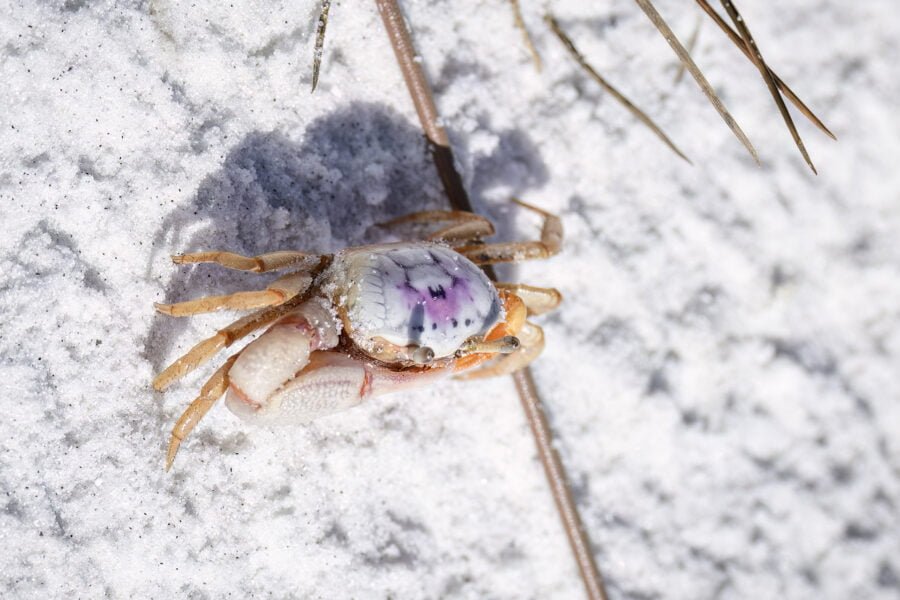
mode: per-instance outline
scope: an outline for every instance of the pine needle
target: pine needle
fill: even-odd
[[[791,101],[800,112],[824,133],[833,139],[838,139],[828,128],[813,112],[773,70],[767,67],[778,88],[787,99]],[[696,0],[701,7],[738,48],[742,51],[749,60],[753,61],[752,55],[740,35],[729,26],[710,5],[706,0]]]
[[[812,171],[817,174],[815,167],[812,162],[778,89],[755,41],[746,23],[731,0],[721,0],[722,5],[728,13],[741,36],[745,45],[751,54],[751,59],[759,70],[778,108],[791,135],[801,154]]]
[[[749,152],[755,161],[759,164],[759,158],[755,148],[728,111],[689,54],[649,0],[635,0],[635,1],[666,40],[681,61],[694,78],[708,99],[734,134]]]
[[[542,72],[542,60],[534,44],[531,36],[525,24],[520,5],[519,0],[510,0],[514,15],[515,26],[521,30],[525,44],[533,60],[535,67],[538,72]]]
[[[692,164],[689,158],[681,151],[652,119],[600,75],[587,61],[561,27],[554,17],[549,13],[544,15],[544,19],[572,56],[587,73],[602,87],[618,101],[640,121],[655,133],[671,150],[688,163]]]
[[[313,70],[312,84],[311,93],[315,91],[318,83],[326,29],[328,20],[328,15],[330,8],[331,0],[322,0],[322,6],[317,25],[316,38],[314,51]]]
[[[698,40],[702,22],[701,17],[696,20],[695,26],[690,36],[687,41],[686,47],[687,53],[693,53],[693,52]],[[679,67],[673,81],[673,85],[677,86],[680,82],[683,76],[686,71],[684,63],[679,62]]]

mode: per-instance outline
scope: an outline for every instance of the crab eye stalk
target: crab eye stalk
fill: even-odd
[[[496,341],[500,343],[500,346],[498,352],[502,354],[510,354],[514,352],[519,349],[520,345],[520,341],[517,337],[513,336],[506,336]]]
[[[416,363],[422,365],[429,365],[434,361],[435,354],[432,348],[425,346],[421,346],[412,353],[412,360]]]
[[[518,338],[514,336],[505,336],[496,340],[488,341],[484,341],[483,339],[471,338],[463,344],[457,353],[458,356],[463,356],[475,353],[491,353],[510,354],[518,350],[521,344]]]

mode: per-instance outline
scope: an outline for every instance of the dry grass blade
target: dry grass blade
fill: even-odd
[[[524,368],[512,374],[512,376],[535,441],[555,503],[564,525],[586,593],[588,600],[608,600],[604,579],[597,566],[589,542],[568,484],[565,469],[554,443],[551,429],[529,367]]]
[[[330,8],[331,0],[323,0],[317,26],[314,52],[312,86],[311,92],[314,92],[318,83],[326,29],[328,20],[328,15]]]
[[[588,536],[583,526],[573,497],[570,491],[564,467],[554,447],[552,431],[543,413],[542,402],[527,367],[526,367],[512,375],[526,415],[533,432],[538,452],[550,485],[551,492],[557,507],[589,600],[607,600],[603,579],[596,565]],[[454,210],[473,212],[468,196],[455,167],[452,153],[446,133],[440,125],[431,90],[420,64],[415,59],[416,53],[397,0],[375,0],[424,131],[431,144],[435,162],[450,203]],[[485,270],[489,277],[496,281],[493,271],[488,264]]]
[[[780,112],[791,135],[801,154],[812,171],[818,174],[801,139],[792,118],[789,113],[771,73],[764,60],[744,20],[731,0],[721,0],[722,4],[740,33],[745,45],[751,54],[751,59],[759,70]]]
[[[698,18],[695,24],[695,26],[686,44],[686,49],[689,53],[693,53],[693,52],[698,40],[702,22],[700,18]],[[680,82],[683,76],[686,71],[684,63],[679,61],[679,67],[672,83],[677,86]]]
[[[690,160],[653,121],[650,117],[634,104],[601,76],[586,60],[560,26],[554,17],[548,13],[543,17],[551,29],[567,49],[572,56],[589,75],[627,109],[639,120],[650,129],[675,153],[690,164],[692,164]]]
[[[542,69],[542,60],[534,44],[530,34],[525,24],[520,5],[519,0],[510,0],[514,15],[515,26],[521,30],[525,44],[539,73]]]
[[[759,157],[751,142],[743,132],[717,95],[689,54],[649,0],[634,0],[640,7],[663,36],[681,61],[694,78],[711,103],[734,134],[745,147],[757,163],[759,163]]]
[[[787,99],[791,101],[800,112],[823,132],[834,140],[838,139],[813,112],[773,70],[767,66],[770,74],[778,88]],[[753,61],[752,55],[740,35],[725,22],[706,0],[696,0],[700,6],[712,19],[718,26],[745,55],[749,60]]]

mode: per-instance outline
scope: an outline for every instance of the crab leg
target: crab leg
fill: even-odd
[[[462,242],[469,242],[493,235],[495,231],[492,223],[486,218],[463,211],[423,211],[407,215],[382,224],[381,227],[392,228],[398,226],[410,225],[414,227],[418,226],[424,228],[429,226],[444,225],[439,230],[422,234],[422,238],[429,241]]]
[[[278,305],[307,290],[312,281],[312,277],[306,273],[291,273],[277,279],[264,290],[256,291],[245,291],[219,296],[209,296],[183,302],[171,304],[154,303],[154,307],[161,313],[176,317],[191,316],[196,314],[212,312],[221,309],[246,310]]]
[[[517,204],[542,215],[544,219],[540,241],[512,242],[465,246],[455,250],[479,265],[547,258],[558,253],[562,242],[563,233],[561,220],[557,216],[517,199],[512,200]]]
[[[554,288],[548,288],[525,285],[526,284],[502,283],[496,283],[495,285],[498,289],[506,291],[516,295],[523,301],[527,308],[529,316],[539,315],[555,309],[562,302],[562,296],[560,292]]]
[[[184,355],[169,366],[154,379],[153,386],[157,391],[161,391],[211,359],[219,351],[256,330],[268,324],[292,310],[303,301],[303,296],[296,296],[283,304],[261,310],[246,316],[218,331],[215,335],[200,342]]]
[[[171,467],[180,445],[220,397],[225,393],[229,384],[228,373],[239,354],[237,354],[228,359],[210,378],[202,388],[199,396],[191,403],[178,420],[172,431],[166,457],[165,470],[168,471]]]
[[[502,354],[497,358],[473,370],[456,375],[455,378],[463,380],[484,378],[510,374],[525,367],[540,355],[544,346],[543,330],[538,326],[527,321],[517,335],[521,344],[517,350],[508,354]]]
[[[192,253],[172,256],[172,261],[177,264],[215,263],[227,268],[231,269],[261,273],[291,267],[299,267],[304,271],[312,270],[323,261],[322,256],[293,251],[278,251],[250,257],[224,251],[209,251],[205,252]]]

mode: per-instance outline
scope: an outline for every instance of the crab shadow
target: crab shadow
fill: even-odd
[[[353,102],[311,122],[298,142],[279,132],[251,132],[228,153],[220,169],[207,176],[187,202],[170,212],[154,237],[148,269],[153,272],[161,255],[217,249],[252,255],[283,249],[297,249],[314,253],[330,253],[347,246],[376,242],[376,224],[416,211],[447,208],[443,192],[420,130],[400,114],[381,104]],[[514,130],[501,133],[494,152],[479,164],[469,184],[475,194],[497,187],[516,193],[546,180],[546,170],[535,148],[524,134]],[[170,303],[204,295],[226,294],[243,289],[258,289],[266,285],[259,275],[237,272],[210,265],[174,267],[160,302]],[[158,373],[172,346],[187,327],[187,320],[156,314],[145,341],[144,355]],[[475,197],[477,207],[485,208]]]

